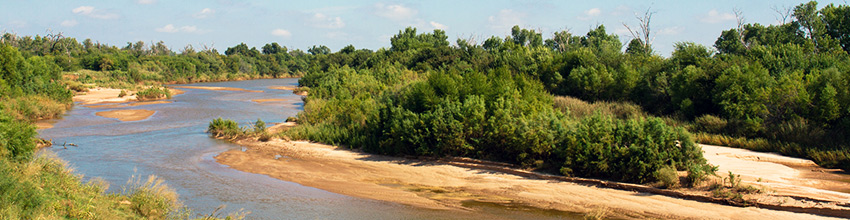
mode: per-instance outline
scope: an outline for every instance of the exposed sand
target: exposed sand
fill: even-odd
[[[174,88],[169,87],[168,89],[172,96],[184,94],[185,92],[185,91]]]
[[[121,103],[133,101],[137,100],[135,95],[127,95],[123,97],[119,98],[118,96],[122,90],[121,89],[101,88],[95,88],[90,90],[84,94],[77,94],[71,99],[75,102],[79,102],[84,105],[92,104],[105,103]],[[127,94],[132,94],[134,93],[128,90]]]
[[[172,88],[194,89],[210,90],[223,91],[235,91],[250,92],[254,92],[259,93],[264,91],[256,90],[248,90],[240,88],[228,87],[222,87],[202,86],[172,86]]]
[[[270,99],[255,99],[251,100],[251,101],[259,103],[270,102],[281,102],[290,101],[290,99],[277,99],[274,98]]]
[[[270,86],[267,88],[272,89],[285,90],[289,90],[291,91],[296,89],[296,87],[294,86]]]
[[[822,200],[842,202],[850,202],[850,194],[841,192],[850,192],[850,176],[834,174],[837,170],[823,169],[810,160],[783,156],[773,153],[765,153],[727,147],[707,145],[702,145],[705,158],[712,164],[719,166],[719,174],[726,177],[730,171],[742,177],[742,182],[749,184],[766,187],[776,195],[801,196]]]
[[[119,119],[121,121],[136,121],[143,120],[148,118],[155,113],[155,111],[140,109],[134,109],[130,110],[114,110],[98,112],[95,114],[102,117]]]
[[[37,121],[39,122],[35,122],[35,127],[36,125],[37,130],[46,129],[48,129],[53,127],[55,126],[51,123],[43,121]]]
[[[284,130],[295,126],[297,124],[294,122],[285,122],[283,123],[279,123],[267,128],[266,127],[266,131],[272,134],[278,133]]]
[[[174,101],[169,101],[161,100],[159,101],[152,101],[136,102],[125,104],[97,104],[85,105],[82,107],[91,108],[118,108],[136,106],[148,105],[159,104],[171,103]]]
[[[246,151],[234,150],[225,152],[215,157],[221,163],[243,171],[268,175],[272,177],[351,196],[380,200],[434,209],[448,209],[467,210],[460,202],[472,200],[481,202],[522,204],[542,208],[584,213],[606,211],[608,217],[625,218],[698,219],[815,219],[823,217],[813,215],[755,208],[744,208],[692,201],[657,195],[589,186],[567,182],[533,179],[488,170],[472,169],[432,162],[373,155],[338,149],[332,146],[297,141],[291,142],[276,139],[269,142],[259,142],[251,140],[244,140],[236,142],[248,147]]]

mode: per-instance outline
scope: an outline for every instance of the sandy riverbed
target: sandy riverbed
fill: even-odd
[[[102,117],[119,119],[121,121],[137,121],[147,119],[157,111],[139,109],[132,109],[128,110],[114,110],[98,112],[95,114]]]
[[[267,88],[272,89],[283,90],[287,90],[291,91],[296,89],[296,87],[292,86],[270,86]]]
[[[467,210],[461,203],[469,200],[482,202],[520,204],[541,208],[583,213],[594,212],[606,212],[608,217],[681,219],[689,218],[700,219],[707,218],[730,219],[810,219],[823,217],[813,215],[753,208],[744,208],[692,201],[663,196],[589,186],[566,182],[532,179],[492,171],[471,169],[431,162],[373,155],[338,149],[332,146],[297,141],[293,142],[278,140],[267,142],[245,140],[237,142],[247,147],[246,151],[236,150],[225,152],[215,157],[221,163],[243,171],[268,175],[272,177],[341,194],[435,209],[450,209]]]
[[[223,87],[203,86],[171,86],[171,88],[193,89],[209,90],[226,91],[234,91],[251,92],[260,93],[264,91],[258,90],[248,90],[240,88],[228,87]]]
[[[82,94],[75,95],[72,99],[74,102],[78,102],[83,105],[105,103],[121,103],[133,101],[137,100],[135,95],[128,95],[119,98],[118,96],[122,90],[121,89],[101,88],[94,88]],[[131,92],[127,92],[127,94],[134,94]]]

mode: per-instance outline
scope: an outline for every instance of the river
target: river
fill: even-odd
[[[265,79],[259,80],[191,84],[185,86],[205,86],[230,87],[263,91],[259,92],[182,89],[187,93],[173,97],[172,103],[123,107],[119,109],[145,109],[157,112],[149,118],[141,121],[123,122],[114,119],[95,116],[96,112],[112,110],[108,108],[91,108],[75,106],[60,120],[56,120],[53,128],[39,130],[40,137],[52,140],[56,143],[75,143],[78,147],[56,147],[46,148],[68,162],[75,172],[84,175],[84,181],[94,178],[101,178],[110,183],[110,192],[120,192],[122,187],[132,175],[142,176],[155,175],[161,178],[180,195],[180,201],[198,214],[208,214],[221,205],[226,205],[225,209],[219,212],[224,214],[242,209],[250,212],[248,219],[480,219],[575,218],[577,215],[523,207],[505,207],[496,205],[469,203],[474,212],[433,210],[373,200],[351,197],[276,179],[263,175],[242,172],[217,163],[212,157],[225,151],[242,147],[224,141],[211,138],[204,131],[211,120],[219,117],[233,119],[244,126],[260,118],[268,123],[279,123],[303,109],[301,98],[290,91],[268,88],[272,86],[297,86],[297,79]],[[253,99],[283,99],[279,101],[258,103]]]

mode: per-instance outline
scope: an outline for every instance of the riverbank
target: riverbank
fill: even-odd
[[[583,213],[603,213],[606,217],[623,218],[671,218],[675,219],[690,218],[750,219],[763,218],[786,219],[804,219],[823,218],[814,215],[754,208],[744,208],[686,200],[665,196],[599,187],[568,182],[527,178],[501,172],[448,165],[443,163],[366,154],[337,148],[333,146],[297,141],[273,140],[269,142],[261,142],[253,140],[239,140],[238,144],[246,146],[246,150],[234,150],[225,152],[215,157],[218,162],[242,171],[263,174],[276,178],[341,194],[434,209],[471,210],[463,205],[469,201],[500,204],[517,204],[544,209]],[[792,203],[793,199],[785,195],[786,203]]]

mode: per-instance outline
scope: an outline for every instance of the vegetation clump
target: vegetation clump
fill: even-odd
[[[163,99],[170,99],[171,97],[171,92],[167,89],[169,88],[161,87],[151,87],[144,90],[140,91],[135,94],[137,99],[140,101],[152,100]]]

